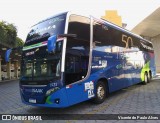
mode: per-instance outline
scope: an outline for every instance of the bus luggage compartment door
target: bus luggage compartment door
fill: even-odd
[[[82,83],[75,83],[77,84],[68,85],[66,86],[66,90],[68,97],[68,101],[69,105],[71,105],[81,102],[85,100],[84,97],[84,87]]]

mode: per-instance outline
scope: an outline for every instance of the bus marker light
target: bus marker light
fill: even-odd
[[[69,89],[67,88],[72,88],[72,85],[67,85],[66,88]]]

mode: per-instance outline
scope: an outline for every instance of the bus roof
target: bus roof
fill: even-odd
[[[117,25],[113,23],[108,21],[101,18],[102,19],[99,19],[93,16],[90,16],[97,20],[103,23],[105,23],[110,26],[114,28],[127,33],[132,35],[133,36],[138,37],[136,38],[142,39],[142,40],[152,44],[152,42],[148,41],[150,40],[145,39],[139,35],[138,35],[134,33],[132,33],[132,32]],[[77,14],[77,15],[89,17],[88,15],[83,15],[76,12],[72,12],[68,11],[66,12],[60,13],[56,15],[50,17],[41,21],[34,25],[32,27],[38,24],[50,19],[54,17],[56,17],[60,15],[66,14],[70,13],[68,14]]]

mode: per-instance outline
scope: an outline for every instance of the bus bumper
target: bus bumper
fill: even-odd
[[[61,108],[68,107],[69,105],[66,93],[66,89],[64,88],[62,89],[61,89],[46,97],[45,98],[45,103],[39,104],[41,103],[30,103],[29,100],[31,98],[35,98],[33,97],[32,97],[24,95],[21,93],[21,98],[23,103],[29,105],[41,107],[48,107],[57,108]],[[25,100],[24,98],[25,96]],[[27,102],[26,100],[27,98]]]

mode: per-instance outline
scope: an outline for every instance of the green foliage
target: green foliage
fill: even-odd
[[[24,42],[21,38],[17,37],[16,38],[16,47],[19,47],[24,45]]]
[[[8,23],[4,21],[0,21],[0,44],[2,44],[9,47],[16,47],[18,45],[19,46],[20,45],[21,46],[23,42],[20,38],[17,37],[17,29],[15,25],[13,24]]]

